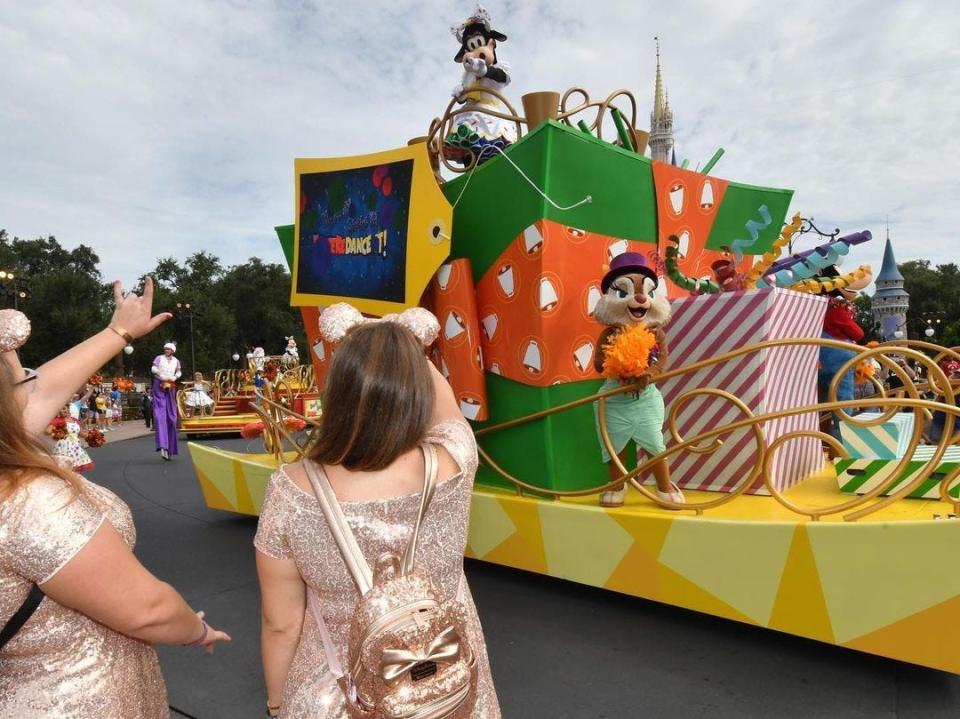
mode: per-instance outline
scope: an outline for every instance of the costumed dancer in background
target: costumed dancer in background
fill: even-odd
[[[77,418],[73,418],[69,405],[61,409],[58,416],[49,426],[47,431],[55,441],[51,454],[64,467],[78,473],[93,469],[94,462],[84,448],[81,440],[86,434]]]
[[[287,340],[287,344],[284,350],[281,360],[282,365],[286,368],[294,367],[300,364],[298,349],[295,338],[291,336],[286,338]]]
[[[210,386],[203,378],[202,373],[196,371],[192,386],[185,399],[184,404],[194,413],[198,412],[202,414],[206,408],[212,408],[215,404],[214,400],[210,397],[207,391]]]
[[[614,395],[605,400],[604,417],[609,438],[622,463],[626,463],[628,442],[632,441],[650,457],[664,452],[663,427],[665,411],[662,395],[651,380],[666,369],[669,351],[663,327],[669,320],[671,312],[666,293],[658,291],[658,278],[641,253],[626,252],[613,259],[609,270],[601,281],[602,295],[594,310],[594,319],[606,326],[598,340],[594,367],[608,378],[599,391],[604,392],[626,384],[639,384],[639,391]],[[656,495],[660,499],[677,503],[685,503],[683,492],[671,481],[668,462],[664,459],[651,467],[657,486]],[[598,401],[594,407],[602,459],[607,464],[611,481],[622,476],[608,452],[601,436]],[[600,506],[615,507],[623,504],[627,488],[625,484],[601,494]]]
[[[266,354],[261,342],[259,342],[253,349],[251,354],[253,369],[262,371],[264,367]]]
[[[827,295],[829,301],[824,320],[821,338],[853,343],[863,341],[864,331],[855,321],[856,309],[853,302],[860,290],[867,286],[873,277],[868,271],[863,277],[851,282],[839,280],[840,275],[835,265],[824,268],[822,276],[816,279],[820,284],[820,293]],[[822,346],[819,353],[818,390],[820,403],[827,401],[830,384],[842,366],[856,355],[856,351]],[[836,400],[841,401],[854,400],[854,370],[852,367],[840,380],[837,387]],[[840,441],[839,427],[832,412],[821,424],[823,430]]]
[[[478,5],[476,11],[460,25],[452,27],[451,31],[461,46],[454,59],[464,70],[461,80],[451,94],[467,108],[474,107],[508,114],[508,108],[495,96],[479,90],[470,91],[471,87],[492,89],[500,93],[511,82],[507,66],[498,61],[496,49],[498,42],[506,41],[506,35],[492,28],[490,16],[484,8]],[[498,155],[495,150],[484,150],[491,145],[503,150],[517,140],[516,125],[511,122],[480,111],[462,113],[456,116],[454,129],[444,140],[445,157],[466,165],[470,163],[471,152],[479,164]]]
[[[164,353],[155,357],[151,370],[154,376],[152,392],[153,398],[153,414],[155,429],[156,447],[164,460],[170,460],[170,456],[178,453],[177,446],[178,410],[176,400],[176,384],[182,373],[179,360],[174,356],[176,345],[168,342],[163,347]]]

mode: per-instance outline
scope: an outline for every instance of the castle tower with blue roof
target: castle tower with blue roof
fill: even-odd
[[[872,298],[872,311],[875,321],[881,328],[881,333],[883,341],[896,339],[896,331],[903,331],[903,337],[907,336],[906,325],[909,295],[904,288],[904,279],[897,266],[890,239],[888,226],[884,253],[881,271],[875,280],[876,290]]]

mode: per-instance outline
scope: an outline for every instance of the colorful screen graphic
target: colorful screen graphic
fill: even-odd
[[[414,161],[410,159],[371,166],[326,172],[304,173],[300,175],[300,207],[296,293],[362,298],[390,302],[405,302],[406,288],[407,233]]]

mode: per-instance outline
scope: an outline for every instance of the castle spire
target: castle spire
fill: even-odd
[[[656,49],[656,68],[655,91],[653,113],[654,118],[660,118],[664,116],[666,108],[665,92],[663,87],[661,70],[659,38],[655,35]]]
[[[875,322],[880,325],[882,338],[888,340],[896,338],[898,333],[903,337],[907,336],[906,328],[909,303],[909,294],[904,288],[904,279],[897,266],[889,233],[889,222],[887,222],[886,241],[881,271],[875,278],[876,290],[872,299],[872,312]]]
[[[652,159],[664,162],[669,162],[674,143],[672,128],[673,115],[662,78],[659,37],[655,35],[656,49],[656,70],[653,108],[650,115],[650,134],[649,143]]]
[[[878,282],[892,282],[897,281],[901,283],[905,280],[898,268],[894,255],[891,241],[889,235],[889,228],[887,228],[887,234],[885,247],[881,270],[875,281]]]

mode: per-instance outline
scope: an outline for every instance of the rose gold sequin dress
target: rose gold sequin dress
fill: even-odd
[[[443,446],[457,462],[463,472],[438,486],[423,522],[416,558],[417,572],[431,577],[439,590],[449,597],[460,594],[470,611],[470,643],[478,655],[479,676],[473,717],[477,719],[499,719],[500,711],[481,627],[463,569],[472,487],[477,465],[477,450],[472,431],[463,422],[445,421],[433,427],[426,440]],[[281,467],[269,482],[254,544],[261,552],[278,559],[294,559],[305,582],[317,592],[321,612],[340,654],[341,665],[347,665],[347,644],[353,611],[359,599],[359,592],[342,559],[316,498],[293,483]],[[346,716],[343,696],[328,668],[318,628],[309,611],[305,614],[300,641],[286,682],[280,716],[284,719],[338,719]],[[340,503],[365,558],[372,565],[383,552],[403,553],[418,511],[420,496],[416,494],[387,499]]]
[[[155,651],[150,645],[117,633],[83,615],[58,604],[48,597],[44,599],[30,619],[0,652],[0,718],[5,719],[91,719],[95,718],[154,719],[169,716],[166,691]],[[0,625],[6,623],[26,598],[32,584],[48,581],[84,547],[104,520],[109,521],[132,549],[135,542],[135,530],[129,509],[118,497],[107,490],[82,479],[84,492],[71,501],[69,486],[59,478],[51,476],[34,479],[0,503]]]

